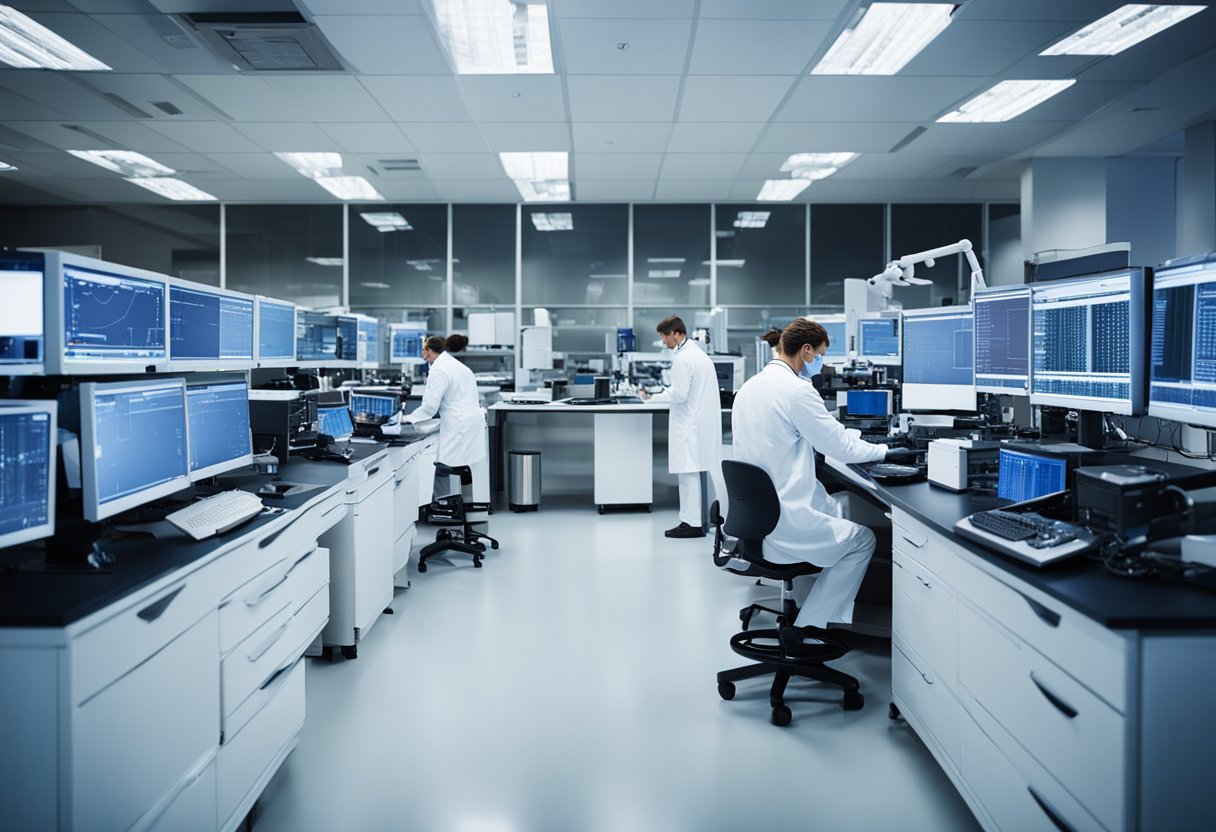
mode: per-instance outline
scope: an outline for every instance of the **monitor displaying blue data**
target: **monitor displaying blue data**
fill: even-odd
[[[199,287],[174,284],[170,286],[170,344],[169,357],[172,362],[202,363],[208,366],[225,363],[251,364],[253,357],[254,305],[252,298]]]
[[[1154,275],[1150,351],[1150,388],[1148,412],[1153,416],[1208,427],[1216,427],[1216,260],[1204,256],[1170,261]]]
[[[359,363],[378,366],[381,360],[380,321],[373,318],[359,317],[358,322],[359,344]]]
[[[189,433],[189,466],[191,479],[196,481],[251,464],[252,458],[248,388],[244,380],[221,382],[188,384],[187,389],[187,409]]]
[[[359,319],[353,316],[337,316],[337,332],[338,338],[336,346],[336,352],[338,360],[348,362],[357,362],[359,358]]]
[[[320,433],[328,435],[336,439],[346,439],[352,436],[354,429],[350,410],[344,406],[318,408],[318,429]]]
[[[73,365],[86,366],[90,364],[122,364],[137,368],[167,359],[166,328],[166,285],[163,280],[108,271],[65,262],[63,266],[63,368],[66,373]]]
[[[1030,323],[1030,287],[1021,286],[1007,289],[1003,288],[977,292],[973,304],[975,323],[975,384],[978,392],[998,393],[1010,395],[1029,395],[1031,330]]]
[[[422,361],[422,350],[426,335],[425,324],[397,324],[391,325],[389,331],[390,361],[396,363],[415,362]]]
[[[827,315],[823,316],[808,316],[808,319],[820,324],[826,331],[829,341],[829,345],[824,357],[825,363],[837,366],[843,365],[847,359],[846,319],[844,315]]]
[[[1131,415],[1144,414],[1146,370],[1146,277],[1143,269],[1132,269],[1084,278],[1032,284],[1032,359],[1031,404]]]
[[[294,304],[265,298],[257,298],[257,321],[258,363],[262,366],[288,366],[296,361],[296,308]]]
[[[848,416],[858,416],[879,417],[892,415],[892,392],[888,390],[872,390],[850,389],[844,392],[844,403]]]
[[[86,383],[81,385],[82,474],[85,518],[95,522],[187,487],[190,483],[185,381],[181,379],[163,379],[151,382]]]
[[[41,256],[0,255],[0,362],[0,375],[40,374],[44,368],[44,262]]]
[[[858,321],[858,340],[857,351],[861,359],[874,364],[895,365],[900,364],[900,320],[898,316],[890,317],[863,318]]]
[[[395,397],[358,394],[352,394],[350,398],[350,411],[359,421],[385,422],[399,410],[399,400]]]
[[[974,382],[974,318],[970,306],[906,311],[903,320],[903,360],[902,407],[911,410],[949,411],[956,410],[973,411],[976,405]]]
[[[338,328],[337,316],[298,308],[296,319],[296,356],[299,361],[315,364],[331,363],[337,360]]]
[[[1066,486],[1067,462],[1062,458],[1049,458],[1002,448],[999,453],[998,497],[1016,502],[1021,502],[1064,490]]]
[[[11,400],[0,403],[0,548],[50,536],[54,532],[57,423],[57,404],[53,401],[30,401]]]

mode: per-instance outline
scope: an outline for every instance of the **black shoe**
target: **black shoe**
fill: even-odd
[[[665,537],[672,538],[701,538],[705,536],[705,532],[699,527],[694,527],[682,521],[679,525],[664,532]]]
[[[778,635],[780,645],[783,653],[789,658],[814,658],[838,651],[839,647],[826,639],[827,634],[821,629],[813,626],[784,626],[779,628]]]

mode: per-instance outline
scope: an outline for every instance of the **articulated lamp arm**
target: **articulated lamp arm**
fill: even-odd
[[[972,290],[986,287],[982,269],[972,249],[970,240],[963,239],[956,243],[904,256],[888,264],[882,272],[869,279],[869,284],[880,288],[884,297],[890,298],[894,286],[927,285],[932,281],[914,277],[915,265],[919,263],[925,263],[927,267],[932,267],[938,258],[960,253],[965,255],[971,268]]]

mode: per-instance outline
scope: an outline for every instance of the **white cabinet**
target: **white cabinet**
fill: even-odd
[[[652,414],[648,412],[636,413],[594,413],[594,500],[597,506],[614,505],[648,505],[653,503],[652,443],[653,439]]]

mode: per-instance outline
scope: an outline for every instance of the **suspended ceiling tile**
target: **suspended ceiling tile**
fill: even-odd
[[[392,123],[331,123],[316,125],[319,129],[332,138],[345,152],[361,154],[386,154],[411,153],[414,149],[411,143],[397,125]]]
[[[565,121],[566,115],[561,80],[557,75],[485,75],[460,77],[459,84],[466,107],[474,120],[480,122],[546,122]]]
[[[269,152],[260,153],[213,153],[208,155],[211,160],[233,173],[235,177],[254,180],[283,180],[304,178],[293,168]]]
[[[1013,121],[993,124],[930,124],[925,132],[907,147],[906,152],[914,153],[939,152],[966,152],[980,150],[992,152],[1014,153],[1029,149],[1070,127],[1070,122],[1027,122]]]
[[[779,168],[787,159],[789,154],[779,153],[769,153],[757,152],[747,156],[738,171],[737,176],[752,179],[772,179],[787,178],[789,174],[780,172]]]
[[[654,179],[636,180],[623,179],[589,180],[580,178],[574,184],[574,192],[579,201],[598,201],[613,202],[636,201],[649,201],[654,199],[655,183]]]
[[[688,77],[685,81],[679,114],[680,121],[768,121],[798,78],[794,76],[727,76],[706,75]]]
[[[196,96],[165,75],[94,73],[84,77],[76,76],[81,82],[97,90],[100,96],[108,93],[116,95],[158,120],[193,120],[211,120],[217,115]],[[177,115],[171,115],[158,108],[153,102],[170,103],[182,112]]]
[[[1210,50],[1216,43],[1216,12],[1210,8],[1117,55],[1096,61],[1081,74],[1080,79],[1086,81],[1149,81]]]
[[[863,154],[829,178],[836,180],[877,179],[908,179],[924,177],[945,177],[959,168],[983,164],[1000,157],[991,155],[982,159],[974,157],[951,154],[898,153],[894,154]]]
[[[223,167],[210,158],[198,153],[182,152],[166,152],[157,154],[156,160],[161,163],[175,170],[178,176],[188,179],[193,175],[218,175],[224,178],[231,178],[231,174]]]
[[[632,74],[682,74],[692,27],[691,19],[570,19],[560,23],[559,31],[565,72],[574,75],[597,74],[615,75]],[[627,44],[627,49],[618,48],[621,43]]]
[[[919,125],[915,122],[869,123],[847,122],[780,122],[769,124],[765,133],[756,145],[756,151],[781,153],[842,151],[863,152],[886,152]]]
[[[126,119],[129,115],[93,88],[86,84],[76,83],[74,74],[34,70],[14,70],[0,73],[0,83],[9,94],[23,97],[36,105],[37,109],[47,108],[51,118],[70,120]],[[11,111],[6,107],[0,114],[1,118],[30,118],[25,113],[29,108],[16,103]]]
[[[662,164],[661,174],[662,180],[732,179],[736,176],[740,167],[747,156],[742,153],[667,153]]]
[[[425,180],[415,181],[398,180],[394,181],[379,180],[375,184],[378,190],[389,202],[400,203],[419,201],[433,201],[438,198],[431,183]]]
[[[563,122],[545,123],[503,123],[483,123],[480,127],[486,144],[493,152],[514,151],[567,151],[571,150],[570,127]]]
[[[266,151],[275,152],[303,152],[318,151],[339,152],[343,149],[332,137],[320,129],[318,125],[307,123],[276,123],[244,123],[236,125],[236,129]]]
[[[230,117],[238,121],[300,121],[302,116],[291,103],[287,101],[262,76],[226,75],[191,75],[177,75],[178,80]]]
[[[505,172],[497,155],[486,153],[425,153],[418,156],[423,174],[430,179],[476,179],[487,180],[505,176]]]
[[[1079,121],[1108,105],[1114,104],[1125,95],[1140,86],[1135,82],[1096,82],[1080,81],[1067,89],[1015,118],[1011,122],[1046,121]],[[1187,90],[1184,94],[1193,95],[1195,91]],[[1209,92],[1205,92],[1199,94],[1211,97]]]
[[[88,133],[70,129],[54,122],[36,123],[26,123],[21,126],[21,130],[53,146],[65,149],[125,149],[153,155],[159,151],[182,151],[182,147],[165,135],[146,127],[140,122],[115,122],[87,121],[77,125]],[[96,134],[108,140],[108,144],[93,137],[89,133]]]
[[[1036,54],[1071,30],[1072,23],[1043,21],[967,21],[959,20],[952,23],[900,71],[899,76],[965,76],[996,75],[1029,54]]]
[[[222,201],[255,203],[262,202],[337,203],[336,199],[317,184],[297,175],[291,179],[235,179],[208,183],[207,190]]]
[[[511,182],[503,177],[494,179],[480,180],[432,180],[433,190],[439,199],[451,201],[506,202],[513,203],[519,200],[519,192]]]
[[[203,47],[191,27],[177,24],[173,19],[164,15],[134,14],[99,14],[93,19],[120,37],[127,43],[147,55],[167,71],[178,74],[236,74],[237,70],[230,64]],[[187,48],[176,48],[165,37],[173,38],[173,43],[184,44]],[[141,11],[147,10],[146,4]],[[184,35],[186,40],[179,40]]]
[[[746,152],[750,151],[765,124],[759,122],[743,123],[685,123],[675,124],[669,148],[670,152],[702,152],[719,153]]]
[[[579,153],[574,156],[572,174],[581,181],[585,179],[610,179],[616,177],[623,179],[653,179],[657,177],[663,157],[662,153]]]
[[[1056,0],[1013,0],[1005,2],[984,2],[963,4],[956,14],[959,19],[978,20],[1051,21],[1092,21],[1111,10],[1112,3],[1107,0],[1070,0],[1063,2]]]
[[[308,121],[321,122],[365,121],[370,122],[391,120],[385,110],[354,77],[340,75],[320,77],[271,76],[266,79],[269,86]]]
[[[260,149],[258,145],[226,123],[215,121],[163,121],[148,123],[148,127],[161,133],[183,147],[196,152],[206,153],[221,152],[253,152]]]
[[[680,83],[679,76],[592,76],[569,76],[567,80],[571,117],[578,122],[611,121],[669,121],[673,119]]]
[[[850,0],[815,0],[811,2],[804,0],[702,0],[700,16],[706,18],[806,19],[824,20],[835,21],[848,4]]]
[[[655,196],[655,200],[714,201],[728,199],[733,180],[686,179],[663,179],[658,182]]]
[[[398,125],[419,152],[432,152],[477,153],[486,152],[487,148],[476,125],[471,123],[408,123]]]
[[[0,72],[0,90],[0,112],[6,122],[23,119],[38,120],[50,120],[55,119],[64,120],[62,114],[34,101],[14,93],[4,87],[10,83],[10,79],[18,70]],[[113,115],[117,112],[112,109],[108,115]]]
[[[172,69],[162,65],[88,15],[78,13],[60,14],[33,13],[28,16],[118,72],[162,72]]]
[[[451,68],[440,48],[433,25],[426,16],[375,16],[342,14],[338,15],[318,15],[314,20],[346,64],[365,75],[443,74],[451,72]]]
[[[765,179],[756,179],[740,178],[735,181],[731,188],[729,199],[747,202],[754,201],[765,183]],[[805,202],[807,197],[806,191],[791,202]],[[783,204],[779,202],[773,204]]]
[[[829,33],[832,23],[825,21],[758,20],[716,20],[703,18],[698,21],[689,73],[712,75],[797,75],[802,73]]]
[[[671,123],[605,122],[573,123],[574,149],[578,152],[662,152],[666,150],[672,129]]]
[[[438,75],[397,76],[366,76],[358,79],[389,115],[394,122],[447,122],[470,121],[471,117],[465,105],[455,76]]]
[[[688,18],[694,14],[694,0],[663,0],[659,2],[652,0],[615,0],[607,3],[602,0],[564,0],[554,5],[552,13],[561,18]]]
[[[777,117],[778,121],[815,121],[826,117],[841,121],[883,122],[898,121],[930,121],[958,103],[992,85],[988,77],[870,76],[809,76],[802,79]]]

